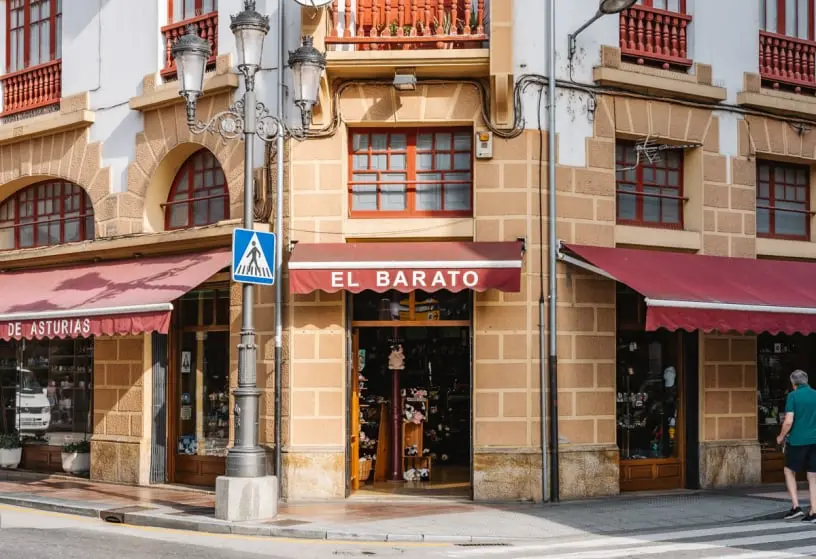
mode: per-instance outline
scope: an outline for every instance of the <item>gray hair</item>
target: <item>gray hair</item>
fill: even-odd
[[[798,369],[791,373],[790,378],[791,382],[796,386],[803,386],[808,384],[808,375],[804,370]]]

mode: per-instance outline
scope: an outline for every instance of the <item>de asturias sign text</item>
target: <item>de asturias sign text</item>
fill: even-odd
[[[6,339],[21,339],[79,337],[84,337],[91,334],[91,322],[89,318],[77,318],[75,319],[56,319],[6,322],[1,328]]]

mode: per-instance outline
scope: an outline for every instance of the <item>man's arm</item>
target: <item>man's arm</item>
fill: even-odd
[[[793,425],[794,419],[794,414],[792,411],[786,413],[784,421],[779,435],[777,438],[777,443],[781,444],[790,431]]]

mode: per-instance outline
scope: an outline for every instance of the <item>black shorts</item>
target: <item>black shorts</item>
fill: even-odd
[[[810,473],[816,473],[816,445],[793,445],[787,444],[785,450],[785,466],[789,469],[798,473],[804,471]]]

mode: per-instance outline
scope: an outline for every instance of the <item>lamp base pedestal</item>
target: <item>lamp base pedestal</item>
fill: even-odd
[[[236,522],[265,520],[276,517],[278,510],[278,486],[276,476],[251,477],[253,478],[219,476],[216,480],[216,498],[215,515],[217,519]]]

